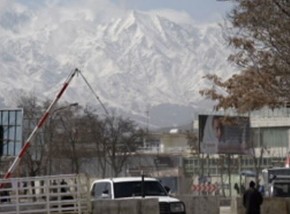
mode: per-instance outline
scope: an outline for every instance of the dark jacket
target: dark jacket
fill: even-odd
[[[261,194],[257,189],[253,188],[248,188],[250,189],[246,190],[243,196],[243,204],[246,209],[246,214],[260,214],[260,207],[263,201],[263,198]]]
[[[263,198],[262,194],[256,189],[254,188],[250,188],[244,193],[243,198],[243,204],[246,209],[246,213],[249,214],[260,214],[260,207],[263,202]]]

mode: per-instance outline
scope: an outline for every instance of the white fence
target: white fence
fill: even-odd
[[[32,177],[20,178],[0,179],[0,214],[22,214],[26,213],[29,214],[33,213],[42,214],[59,213],[82,214],[91,213],[91,204],[89,192],[89,181],[87,177],[83,175],[58,175],[54,176]]]

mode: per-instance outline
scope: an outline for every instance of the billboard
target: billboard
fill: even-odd
[[[208,154],[249,154],[250,152],[249,144],[250,138],[250,124],[249,117],[232,116],[210,115],[199,115],[199,134],[200,152]]]
[[[1,109],[0,112],[0,133],[1,137],[0,144],[0,156],[16,156],[20,151],[22,147],[22,133],[23,113],[23,109]]]

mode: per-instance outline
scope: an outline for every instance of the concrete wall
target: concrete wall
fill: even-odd
[[[98,200],[93,202],[93,210],[92,214],[159,214],[159,208],[158,199],[132,199],[128,200]]]
[[[178,196],[179,199],[185,203],[186,209],[186,214],[206,214],[210,213],[211,214],[219,214],[220,212],[220,208],[219,210],[220,204],[220,198],[217,196],[195,196],[189,195],[187,196]]]
[[[261,209],[261,213],[266,214],[289,214],[290,212],[290,199],[282,198],[264,198],[263,205],[262,203]],[[234,214],[243,214],[245,213],[245,209],[242,204],[242,198],[240,197],[234,197],[236,198],[232,198],[231,205],[231,213]]]

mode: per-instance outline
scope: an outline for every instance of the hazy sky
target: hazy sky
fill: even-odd
[[[43,2],[49,2],[49,4],[53,4],[57,3],[70,5],[74,5],[77,3],[84,3],[90,5],[94,5],[97,10],[103,8],[113,7],[125,9],[147,10],[172,9],[186,12],[192,16],[197,22],[205,22],[210,21],[219,20],[225,16],[232,6],[232,2],[231,4],[230,1],[206,0],[36,0],[14,0],[26,4],[30,6],[39,8],[43,7],[47,7],[48,4]],[[0,0],[3,1],[14,1],[12,0]]]
[[[225,16],[226,12],[230,10],[232,3],[226,1],[208,0],[111,0],[116,2],[120,5],[126,5],[127,8],[138,9],[143,10],[158,9],[162,9],[166,8],[178,10],[185,11],[191,15],[195,20],[200,21],[206,21],[210,20],[211,21],[221,17]]]

